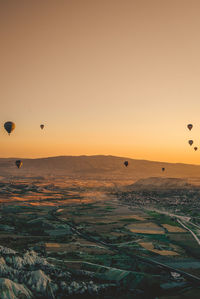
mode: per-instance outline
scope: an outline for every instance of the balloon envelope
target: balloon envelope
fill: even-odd
[[[125,161],[124,164],[127,168],[128,165],[128,161]]]
[[[193,127],[193,125],[192,124],[188,124],[187,126],[190,131]]]
[[[43,131],[44,128],[44,124],[41,124],[40,127]]]
[[[4,127],[8,134],[10,135],[10,134],[15,128],[15,123],[10,121],[9,121],[5,123],[4,122]]]
[[[197,151],[198,147],[194,147],[194,150]]]
[[[193,140],[189,140],[188,142],[190,146],[193,144]]]
[[[18,168],[21,168],[23,164],[24,163],[20,160],[16,160],[16,162],[15,163]]]

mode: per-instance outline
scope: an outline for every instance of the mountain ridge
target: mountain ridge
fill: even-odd
[[[144,159],[136,159],[128,157],[124,157],[111,155],[59,155],[57,156],[41,157],[37,158],[15,157],[0,157],[0,160],[9,160],[7,159],[15,160],[19,159],[26,160],[45,160],[49,159],[66,158],[90,158],[105,157],[117,158],[126,160],[130,160],[144,162],[149,162],[166,164],[179,165],[195,166],[200,167],[200,164],[196,164],[177,162],[172,162],[160,161]]]
[[[164,177],[168,176],[175,177],[200,177],[200,165],[187,164],[181,163],[174,163],[155,161],[134,159],[125,157],[121,157],[109,155],[95,155],[91,156],[84,155],[80,156],[60,156],[32,159],[28,158],[23,159],[23,165],[21,169],[16,169],[15,160],[20,158],[0,158],[0,171],[1,175],[21,175],[25,176],[38,175],[55,175],[80,176],[98,178],[102,177],[109,178],[118,178],[123,180],[127,178],[136,179],[157,176]],[[125,168],[124,163],[125,159],[129,161],[129,166]],[[161,172],[164,165],[165,171]]]

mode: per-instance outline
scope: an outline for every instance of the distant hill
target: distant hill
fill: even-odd
[[[117,178],[126,180],[127,179],[137,179],[151,177],[177,177],[181,178],[188,177],[200,177],[200,166],[196,165],[182,164],[158,162],[143,160],[130,159],[126,157],[121,157],[97,155],[98,156],[62,156],[45,158],[35,159],[23,159],[23,166],[21,169],[17,169],[15,165],[15,160],[21,158],[0,158],[0,175],[3,176],[7,175],[22,176],[42,176],[51,175],[53,176],[62,175],[80,177],[103,178]],[[129,160],[129,166],[126,168],[123,164],[125,160]],[[164,173],[160,170],[163,166],[166,169]]]
[[[138,180],[138,181],[131,185],[127,186],[127,189],[130,190],[160,190],[178,189],[186,189],[194,187],[193,185],[189,183],[187,179],[181,178],[171,178],[153,177],[149,177],[151,178],[146,178]]]

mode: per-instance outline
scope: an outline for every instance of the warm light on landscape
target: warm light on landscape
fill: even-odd
[[[193,0],[0,0],[0,225],[0,299],[131,299],[200,299],[200,85],[200,1]]]

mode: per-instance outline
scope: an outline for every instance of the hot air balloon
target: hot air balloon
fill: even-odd
[[[192,124],[188,124],[187,126],[190,131],[192,131],[190,130],[194,127],[193,126]]]
[[[126,167],[127,167],[129,163],[127,162],[129,161],[125,161],[124,164]]]
[[[194,150],[197,151],[198,147],[194,147]]]
[[[188,142],[191,147],[193,143],[193,140],[189,140]]]
[[[41,124],[40,127],[43,131],[44,128],[44,124]]]
[[[162,169],[163,173],[165,170],[164,166]]]
[[[18,169],[22,167],[23,163],[21,160],[16,160],[16,162],[15,163]]]
[[[15,123],[14,123],[10,121],[9,121],[5,123],[4,122],[4,127],[8,134],[10,135],[10,134],[15,128]]]

